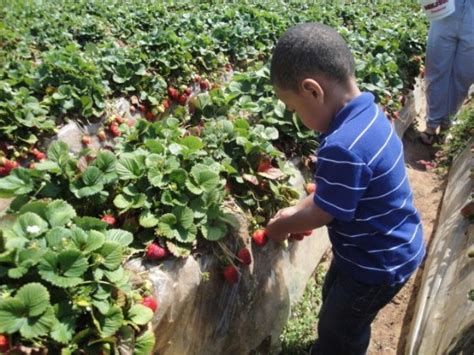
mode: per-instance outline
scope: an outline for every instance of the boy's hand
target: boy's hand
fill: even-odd
[[[267,236],[274,241],[281,242],[285,240],[289,237],[289,233],[286,226],[285,219],[293,215],[298,210],[293,206],[279,210],[275,215],[269,222],[266,227]]]

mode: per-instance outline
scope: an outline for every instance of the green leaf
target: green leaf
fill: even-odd
[[[36,317],[29,318],[25,320],[20,330],[20,334],[24,337],[28,339],[36,338],[40,336],[46,335],[50,330],[55,321],[54,311],[52,307],[48,307],[46,311],[43,315]]]
[[[158,224],[158,228],[157,232],[169,238],[175,238],[176,234],[175,229],[177,221],[176,215],[169,213],[162,215],[160,219]]]
[[[70,244],[71,240],[73,234],[71,230],[66,228],[60,227],[56,227],[47,232],[46,237],[49,249],[56,250],[61,250],[65,248]]]
[[[117,242],[124,247],[127,247],[133,241],[133,237],[132,233],[129,232],[124,230],[118,229],[111,229],[106,232],[106,237],[108,241],[113,241]]]
[[[103,175],[103,179],[105,184],[109,184],[114,182],[118,179],[118,175],[116,171],[116,159],[112,152],[104,151],[106,152],[100,152],[96,159],[92,162],[102,171]]]
[[[188,190],[192,193],[196,195],[199,195],[203,193],[204,192],[203,189],[202,189],[194,184],[192,181],[188,180],[186,180],[185,185]]]
[[[0,197],[8,198],[29,193],[33,190],[34,186],[33,181],[28,170],[23,168],[17,168],[12,171],[9,175],[3,178],[0,178]]]
[[[174,169],[169,175],[169,179],[173,182],[179,185],[181,185],[185,183],[187,176],[186,171],[183,169]]]
[[[141,193],[131,196],[130,195],[120,194],[116,196],[113,202],[116,207],[124,211],[132,208],[137,209],[135,208],[140,208],[144,206],[146,201],[146,195],[142,193]]]
[[[197,228],[194,224],[187,229],[186,229],[179,227],[176,230],[176,240],[183,243],[191,243],[195,241],[197,236]]]
[[[179,143],[184,146],[188,148],[191,152],[194,152],[203,148],[205,146],[204,145],[201,139],[197,137],[193,136],[188,136],[182,139],[181,139]]]
[[[36,214],[42,218],[42,219],[47,220],[46,213],[45,214],[48,205],[49,204],[43,201],[39,201],[35,200],[37,201],[32,201],[22,206],[19,211],[19,215],[24,214],[27,212],[31,212]]]
[[[66,344],[70,342],[75,332],[76,326],[76,318],[77,316],[71,305],[68,301],[63,301],[54,305],[56,320],[53,325],[51,331],[51,337],[55,340],[61,343]]]
[[[30,283],[22,287],[13,298],[8,298],[0,301],[0,332],[13,333],[19,330],[22,336],[28,339],[44,335],[48,332],[54,320],[54,313],[49,302],[49,293],[44,286],[38,283]]]
[[[142,227],[146,228],[150,228],[154,227],[158,224],[159,220],[150,210],[143,210],[140,215],[139,218],[139,223]]]
[[[168,147],[169,152],[173,155],[179,155],[183,149],[182,146],[176,143],[171,143]]]
[[[137,325],[144,325],[151,321],[153,317],[153,311],[149,308],[145,306],[140,304],[136,304],[131,307],[128,312],[128,319]]]
[[[275,103],[274,111],[277,117],[282,118],[284,117],[285,112],[286,108],[284,103],[282,101],[278,100],[276,104]]]
[[[117,164],[117,172],[121,180],[133,180],[138,179],[142,176],[145,171],[145,164],[139,161],[138,158],[125,157],[120,159]]]
[[[25,318],[24,315],[27,311],[25,304],[21,301],[15,298],[8,298],[4,300],[0,300],[0,332],[11,334],[19,330],[25,322]]]
[[[194,219],[194,215],[192,210],[188,207],[178,206],[174,208],[173,208],[172,212],[176,217],[178,225],[186,229],[190,228],[193,224]]]
[[[222,224],[210,225],[202,225],[201,227],[201,231],[203,235],[204,238],[210,241],[217,241],[221,239],[226,235],[227,231],[227,227],[225,224],[221,223]]]
[[[58,163],[60,166],[64,166],[70,159],[69,154],[69,148],[67,144],[61,141],[54,141],[48,148],[47,154],[48,158],[49,159],[53,161]]]
[[[56,162],[49,160],[44,160],[46,161],[39,162],[35,164],[35,168],[34,169],[38,171],[45,172],[58,173],[61,171],[60,166]]]
[[[12,231],[18,236],[30,239],[36,238],[48,230],[48,223],[35,213],[27,212],[18,218],[12,227]]]
[[[137,355],[147,355],[152,354],[155,343],[155,337],[153,332],[149,330],[147,330],[141,335],[137,337],[135,344],[134,354]]]
[[[90,166],[86,168],[87,169],[83,172],[82,179],[83,181],[86,186],[92,186],[96,185],[103,184],[102,173],[100,169],[94,166]]]
[[[180,243],[174,241],[172,242],[168,240],[166,242],[167,249],[168,248],[171,253],[172,254],[177,257],[187,257],[191,255],[192,248],[192,244],[188,244]]]
[[[100,220],[100,219],[93,217],[85,216],[87,217],[78,217],[74,218],[74,223],[80,228],[84,230],[90,230],[94,229],[95,230],[102,231],[106,229],[108,225],[106,222]]]
[[[94,195],[98,193],[103,190],[104,186],[104,179],[101,171],[97,167],[93,166],[89,166],[84,172],[80,180],[73,182],[75,183],[70,184],[70,188],[77,198],[81,198]]]
[[[47,207],[45,213],[48,221],[51,227],[63,226],[70,222],[76,215],[74,208],[63,200],[57,200],[50,203]]]
[[[274,127],[265,127],[265,138],[269,140],[275,140],[279,138],[279,134],[278,130]]]
[[[44,313],[46,309],[50,304],[50,296],[48,291],[42,284],[38,283],[29,283],[20,288],[15,296],[15,298],[23,302],[26,308],[26,315],[29,317],[33,317],[38,316]]]
[[[59,253],[50,252],[45,255],[38,267],[38,272],[44,280],[48,281],[54,285],[63,288],[75,286],[83,281],[81,277],[89,267],[88,263],[86,259],[79,250],[66,250]]]
[[[97,252],[102,257],[101,262],[106,268],[110,270],[114,270],[120,266],[122,261],[123,254],[123,250],[121,245],[117,242],[111,241],[106,241],[104,244]]]
[[[103,337],[107,337],[113,335],[119,330],[123,323],[123,314],[121,309],[117,305],[112,305],[106,315],[98,317],[100,325],[100,332]]]
[[[79,250],[85,253],[89,253],[98,249],[104,244],[105,240],[105,236],[103,233],[96,230],[91,230],[86,232],[79,228],[75,228],[73,231],[73,235],[72,240],[76,246]]]
[[[157,167],[153,167],[149,169],[147,176],[149,181],[152,186],[159,187],[163,187],[167,185],[164,181],[164,176],[162,172],[162,169]]]
[[[197,164],[191,169],[191,173],[197,186],[204,190],[204,191],[209,192],[218,187],[219,183],[219,174],[202,164]]]

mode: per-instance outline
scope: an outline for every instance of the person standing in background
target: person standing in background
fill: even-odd
[[[452,124],[452,118],[457,112],[467,96],[469,88],[474,82],[474,0],[449,0],[455,2],[455,12],[445,17],[431,21],[426,52],[426,90],[427,106],[426,129],[420,136],[423,143],[430,145],[436,141],[438,127],[441,134],[447,130]],[[433,4],[425,4],[425,6],[436,6],[442,2],[433,0]]]

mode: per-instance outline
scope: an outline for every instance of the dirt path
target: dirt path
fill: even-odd
[[[420,160],[431,161],[434,157],[435,149],[424,145],[419,140],[419,132],[424,128],[423,122],[419,122],[419,128],[410,128],[404,136],[405,158],[408,176],[414,193],[414,202],[421,215],[425,236],[428,246],[433,234],[439,212],[439,207],[444,187],[444,181],[436,173],[426,170],[422,164],[416,163]],[[420,284],[424,266],[422,265],[417,272],[394,299],[380,312],[372,326],[372,337],[368,354],[403,354],[413,315],[416,298]]]

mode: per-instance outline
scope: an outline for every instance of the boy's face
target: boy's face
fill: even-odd
[[[285,90],[275,85],[274,87],[276,95],[286,106],[289,111],[295,112],[306,127],[314,131],[323,133],[327,131],[331,122],[332,118],[331,110],[324,97],[324,92],[319,84],[315,81],[311,79],[305,79],[300,86],[300,90],[297,92],[293,90]]]

